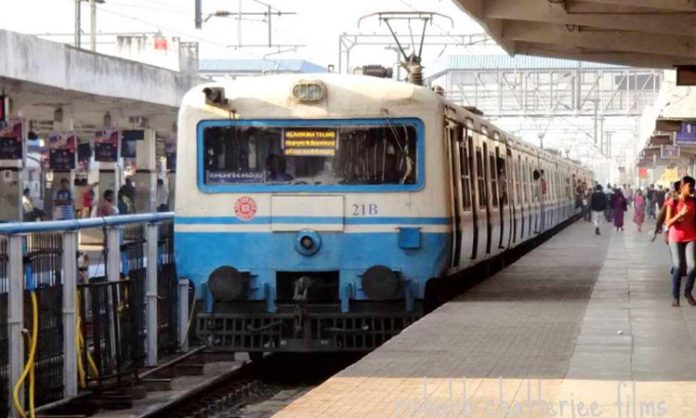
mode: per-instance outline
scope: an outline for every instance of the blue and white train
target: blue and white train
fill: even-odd
[[[195,283],[198,302],[196,328],[199,336],[215,349],[256,353],[276,351],[352,351],[373,349],[421,316],[428,281],[452,276],[504,253],[575,215],[575,186],[579,180],[591,182],[592,174],[580,165],[516,140],[475,113],[453,104],[427,88],[368,76],[322,75],[279,75],[203,85],[190,91],[183,100],[178,122],[175,241],[178,275]]]

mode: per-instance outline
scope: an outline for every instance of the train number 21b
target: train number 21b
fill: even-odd
[[[353,216],[375,216],[379,214],[378,204],[374,203],[368,204],[353,204],[352,207],[353,210],[352,213]]]

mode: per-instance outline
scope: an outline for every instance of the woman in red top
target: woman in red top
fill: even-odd
[[[690,305],[696,305],[696,301],[691,294],[694,285],[696,257],[696,204],[692,196],[696,179],[686,175],[681,182],[679,197],[671,201],[667,209],[665,226],[669,229],[669,243],[672,256],[673,267],[672,272],[672,291],[673,301],[672,306],[679,307],[679,296],[681,284],[680,260],[685,260],[687,269],[687,280],[685,286],[684,294]]]

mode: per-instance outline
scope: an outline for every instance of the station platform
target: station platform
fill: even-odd
[[[605,224],[601,236],[595,236],[592,224],[579,220],[503,270],[416,322],[390,341],[286,407],[276,417],[578,417],[695,417],[696,411],[696,310],[683,299],[681,308],[671,308],[668,249],[661,236],[652,243],[648,232],[638,233],[628,211],[624,233]],[[651,230],[652,223],[646,223],[644,230]]]

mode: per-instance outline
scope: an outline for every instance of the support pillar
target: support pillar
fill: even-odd
[[[146,366],[156,366],[158,362],[158,279],[157,275],[158,269],[158,245],[159,225],[155,223],[146,225],[147,260],[146,271],[146,292],[147,314],[147,349]]]
[[[64,178],[68,180],[69,188],[73,197],[73,208],[76,209],[77,199],[76,190],[74,185],[75,175],[74,170],[64,171],[54,171],[52,168],[52,180],[51,187],[45,193],[46,197],[44,203],[44,209],[51,219],[57,219],[57,215],[53,203],[53,198],[56,192],[61,189],[61,182]],[[71,106],[64,106],[54,110],[53,131],[62,133],[74,130],[74,125],[73,110]]]
[[[188,326],[189,308],[188,304],[189,294],[189,279],[182,279],[178,281],[178,300],[179,306],[178,313],[179,311],[178,320],[178,330],[179,342],[181,350],[185,352],[189,350],[188,341]]]
[[[78,392],[77,373],[77,348],[75,343],[77,330],[76,327],[76,302],[78,267],[77,262],[77,253],[78,249],[77,245],[78,235],[78,231],[66,231],[63,235],[63,253],[62,257],[63,269],[63,348],[64,352],[63,371],[64,396],[65,398],[76,396]]]
[[[9,263],[8,280],[9,278],[8,295],[8,386],[9,391],[8,395],[8,399],[11,405],[13,397],[12,393],[14,386],[19,379],[24,366],[24,350],[23,337],[21,331],[23,327],[24,311],[24,286],[23,263],[23,237],[18,235],[11,235],[9,239],[8,247]],[[13,418],[19,416],[18,412],[11,406],[10,413]],[[20,404],[24,402],[23,390],[19,392]]]
[[[135,175],[136,198],[135,207],[137,213],[147,213],[156,212],[157,208],[156,199],[157,178],[156,149],[156,133],[154,129],[147,128],[143,130],[143,140],[137,141],[136,156],[136,161],[137,169]]]
[[[0,221],[19,221],[23,220],[22,192],[24,187],[26,159],[27,151],[27,125],[26,120],[21,119],[21,113],[10,113],[10,124],[21,123],[21,158],[9,160],[0,160]]]

